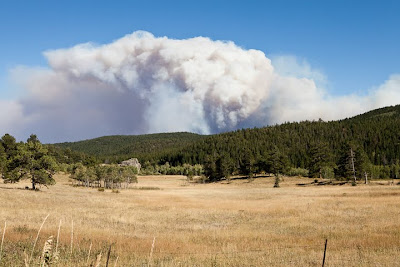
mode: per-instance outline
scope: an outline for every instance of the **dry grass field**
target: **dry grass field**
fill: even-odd
[[[273,188],[273,178],[258,178],[251,182],[244,180],[234,180],[230,183],[196,184],[187,182],[184,176],[142,176],[134,187],[114,194],[109,189],[102,193],[96,189],[72,187],[67,176],[59,173],[56,186],[36,192],[23,189],[25,184],[0,184],[0,232],[2,236],[5,221],[7,225],[4,237],[0,266],[25,266],[24,259],[30,256],[38,231],[45,217],[49,215],[42,228],[31,261],[31,266],[38,265],[45,241],[54,235],[53,252],[60,220],[61,225],[58,249],[60,253],[56,266],[89,266],[95,262],[97,256],[102,253],[101,266],[106,266],[107,254],[111,246],[108,266],[321,266],[325,239],[328,243],[325,266],[400,266],[400,185],[389,185],[388,181],[376,182],[369,185],[315,186],[300,187],[296,183],[309,183],[313,180],[302,178],[285,178],[280,188]]]

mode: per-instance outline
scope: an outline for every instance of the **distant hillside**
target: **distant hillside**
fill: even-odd
[[[96,156],[103,160],[118,161],[131,157],[153,157],[161,152],[172,151],[182,148],[204,138],[204,136],[198,134],[183,132],[179,132],[177,133],[167,133],[138,135],[122,135],[108,136],[75,142],[58,143],[53,145],[63,148],[68,148],[74,151],[82,152],[87,154]]]
[[[133,136],[110,136],[71,143],[55,144],[57,146],[96,156],[101,161],[117,162],[132,157],[137,157],[143,163],[147,165],[163,164],[167,162],[173,166],[178,166],[186,163],[191,164],[220,164],[225,171],[234,174],[240,174],[245,169],[255,171],[262,171],[272,151],[278,151],[287,158],[290,167],[295,168],[311,169],[316,157],[315,153],[322,153],[326,159],[324,164],[337,174],[341,176],[338,166],[343,165],[343,158],[352,148],[356,156],[356,163],[359,175],[368,168],[368,172],[381,177],[400,177],[400,105],[377,109],[351,118],[335,121],[325,122],[321,120],[297,122],[259,128],[245,129],[220,134],[205,136],[189,133],[170,133]]]
[[[203,164],[210,160],[222,159],[233,172],[244,163],[250,161],[256,163],[262,161],[268,157],[272,149],[276,148],[288,158],[291,167],[309,168],[312,160],[311,149],[316,146],[326,146],[331,159],[331,166],[338,166],[340,158],[343,154],[343,146],[350,144],[355,148],[360,155],[366,155],[366,160],[374,165],[388,166],[395,164],[398,168],[400,159],[400,105],[374,110],[355,117],[337,121],[326,122],[322,121],[309,121],[289,123],[261,128],[245,129],[209,136],[194,143],[176,153],[171,153],[161,159],[161,163],[167,160],[170,164],[177,165],[184,163],[198,163]]]

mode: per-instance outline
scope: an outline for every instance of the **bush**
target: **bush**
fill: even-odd
[[[309,173],[310,172],[306,169],[300,168],[293,168],[293,167],[289,169],[286,174],[288,176],[297,176],[308,177]]]
[[[158,187],[148,186],[145,186],[141,187],[135,187],[132,189],[141,190],[160,190],[162,189]]]
[[[98,189],[99,192],[104,192],[105,190],[105,189],[101,187],[99,188]]]
[[[202,175],[196,179],[195,182],[198,183],[205,183],[209,180],[208,179],[205,175]]]
[[[326,166],[321,169],[322,178],[329,179],[333,179],[335,177],[334,173],[334,169],[331,167]]]
[[[280,182],[280,179],[278,175],[275,175],[275,179],[274,188],[279,188],[280,187],[280,183],[279,185]]]

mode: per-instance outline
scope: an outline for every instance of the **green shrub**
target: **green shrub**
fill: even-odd
[[[205,183],[209,180],[208,179],[205,175],[202,175],[196,179],[195,182],[198,183]]]
[[[145,186],[141,187],[135,187],[132,189],[141,190],[160,190],[162,189],[158,187],[148,186]]]
[[[280,186],[280,179],[278,175],[275,175],[275,179],[274,188],[279,188]]]
[[[331,167],[326,166],[322,168],[321,171],[322,178],[328,179],[332,179],[335,178],[334,171],[335,170]]]
[[[288,176],[297,176],[308,177],[309,173],[310,172],[306,169],[300,168],[293,168],[293,167],[289,169],[286,174]]]

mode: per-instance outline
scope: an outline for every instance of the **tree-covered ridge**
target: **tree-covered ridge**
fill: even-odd
[[[323,156],[325,165],[335,169],[337,174],[341,176],[339,165],[346,146],[351,148],[357,155],[358,161],[364,160],[373,165],[387,167],[394,165],[398,168],[400,157],[400,105],[392,107],[388,107],[372,111],[349,119],[327,122],[321,120],[290,123],[262,128],[244,129],[232,132],[209,136],[176,153],[169,154],[159,160],[163,162],[168,162],[173,165],[179,165],[184,163],[195,164],[204,164],[211,161],[218,162],[219,158],[232,173],[243,173],[246,164],[251,165],[256,170],[262,162],[267,160],[273,150],[277,149],[286,156],[291,167],[303,168],[311,170],[315,167],[312,162],[318,162],[312,152],[321,154],[320,150],[315,151],[315,147],[326,148]],[[388,170],[388,175],[395,176],[395,171]]]
[[[297,173],[314,177],[349,177],[355,174],[359,178],[368,175],[377,178],[399,177],[400,167],[400,105],[375,110],[344,120],[325,122],[321,120],[289,123],[261,128],[245,129],[214,135],[204,136],[188,133],[176,133],[156,134],[137,136],[111,136],[78,142],[58,144],[54,147],[52,153],[59,156],[59,161],[73,157],[87,165],[94,161],[101,162],[112,162],[116,163],[131,157],[137,157],[147,170],[156,169],[160,166],[177,166],[201,164],[207,176],[217,179],[237,174],[247,175],[251,177],[256,172],[283,173]],[[89,156],[79,151],[83,151],[94,156]]]
[[[123,135],[108,136],[76,142],[70,142],[54,144],[56,147],[65,148],[91,155],[95,155],[104,161],[117,162],[132,157],[136,157],[142,161],[158,157],[160,152],[171,152],[184,147],[205,137],[204,136],[192,133],[182,132],[177,133],[167,133],[138,135],[131,135],[127,136]]]

